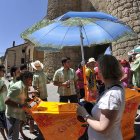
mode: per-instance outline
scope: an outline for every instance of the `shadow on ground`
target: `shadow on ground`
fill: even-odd
[[[29,127],[27,124],[24,128],[24,134],[30,138],[32,139],[30,140],[44,140],[44,139],[42,135],[40,131],[39,133],[39,130],[36,124],[35,123],[35,127],[33,128],[35,128],[35,132],[31,134],[29,134]],[[140,140],[140,123],[136,123],[135,125],[134,123],[135,134],[136,134],[134,138],[130,140]]]
[[[44,139],[40,131],[39,130],[39,129],[35,123],[34,128],[35,131],[32,133],[30,133],[29,129],[29,125],[24,126],[23,131],[25,135],[26,136],[32,140],[44,140]],[[19,140],[24,140],[22,138]]]
[[[134,124],[134,127],[136,135],[134,139],[132,140],[140,140],[140,123],[138,124]]]

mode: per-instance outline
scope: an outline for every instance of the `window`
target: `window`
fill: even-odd
[[[25,59],[23,58],[21,58],[21,64],[24,64],[25,63]]]
[[[22,53],[25,53],[25,49],[22,49]]]

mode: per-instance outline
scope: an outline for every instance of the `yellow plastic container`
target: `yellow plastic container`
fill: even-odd
[[[31,114],[33,118],[36,122],[43,135],[45,139],[46,140],[77,140],[83,133],[85,129],[82,125],[84,123],[82,123],[77,120],[76,113],[77,104],[73,103],[68,103],[50,102],[46,102],[40,101],[39,104],[34,105],[31,109],[26,109],[27,112]],[[123,139],[125,140],[129,140],[134,137],[135,133],[134,132],[134,121],[138,106],[140,102],[140,92],[139,94],[136,90],[126,89],[126,105],[122,120],[122,127]]]
[[[128,140],[132,139],[135,135],[134,128],[134,123],[136,114],[138,107],[138,106],[140,103],[140,93],[137,91],[133,89],[130,89],[126,88],[125,91],[126,89],[126,93],[125,102],[126,100],[125,110],[123,114],[122,123],[121,122],[122,126],[122,130],[123,138],[124,140]]]
[[[39,101],[41,102],[37,105],[35,105],[30,109],[26,109],[27,112],[30,113],[33,118],[36,122],[43,135],[45,139],[46,140],[75,140],[82,135],[85,129],[85,127],[81,127],[82,123],[81,123],[77,120],[76,113],[77,104],[73,103],[67,103],[51,102],[47,102]]]

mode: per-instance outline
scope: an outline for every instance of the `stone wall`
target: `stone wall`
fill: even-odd
[[[61,52],[55,52],[45,51],[44,56],[45,54],[45,58],[43,63],[44,65],[44,72],[49,73],[47,74],[51,77],[53,77],[53,75],[56,69],[58,69],[61,65]]]
[[[134,38],[130,38],[113,43],[112,47],[113,53],[114,55],[120,59],[123,58],[127,58],[127,52],[132,49],[135,45],[140,43],[140,0],[106,0],[106,2],[103,0],[48,0],[48,14],[46,17],[49,19],[53,19],[69,11],[101,11],[106,12],[113,15],[117,17],[123,21],[131,27],[138,35],[138,36]],[[73,68],[76,68],[76,66],[81,60],[81,50],[76,50],[74,46],[73,48],[68,48],[64,49],[59,52],[55,53],[56,52],[46,52],[45,55],[45,60],[44,62],[46,66],[46,71],[50,73],[51,77],[52,76],[55,70],[61,66],[61,57],[63,56],[67,56],[71,57],[73,64]],[[92,54],[96,54],[94,48],[91,52],[91,49],[88,48],[84,50],[86,55],[85,58],[88,58],[92,56]],[[104,51],[100,52],[101,53]]]
[[[129,38],[126,40],[118,42],[115,44],[113,45],[116,47],[112,47],[114,55],[120,58],[127,58],[127,52],[132,49],[135,45],[140,43],[140,1],[138,0],[107,0],[107,9],[108,13],[109,13],[117,17],[130,26],[138,35],[138,36],[133,38]]]
[[[69,11],[80,11],[80,0],[48,0],[48,11],[47,18],[49,19],[53,19],[59,16],[64,14],[65,13]]]
[[[107,0],[106,3],[104,1],[100,0],[90,0],[94,7],[99,11],[103,11],[108,13],[112,15],[117,17],[131,27],[138,35],[137,37],[129,38],[122,41],[117,41],[119,42],[113,43],[113,44],[112,51],[113,49],[113,54],[120,59],[121,58],[127,58],[127,52],[131,50],[136,44],[140,44],[140,1],[138,0]]]
[[[93,7],[98,11],[100,11],[107,12],[107,2],[106,2],[103,0],[89,0],[92,4]]]
[[[46,18],[51,19],[55,19],[57,17],[62,15],[67,12],[72,11],[95,11],[95,9],[89,0],[48,0],[48,8],[47,13],[48,13],[46,17]]]
[[[91,1],[87,0],[81,0],[80,3],[81,1],[80,5],[81,9],[80,11],[96,11],[97,10],[95,6],[92,5]]]
[[[78,64],[82,61],[81,50],[80,46],[74,46],[72,47],[65,47],[59,51],[51,52],[53,51],[45,51],[45,58],[43,63],[45,66],[44,71],[48,73],[49,77],[51,77],[52,78],[55,71],[62,66],[61,62],[61,58],[66,56],[71,58],[71,67],[76,70],[78,68]],[[90,57],[94,57],[97,61],[98,56],[104,53],[102,52],[105,52],[106,48],[111,44],[107,44],[105,45],[98,45],[90,47],[84,47],[84,49],[85,61],[89,59]]]
[[[63,56],[67,56],[71,58],[72,66],[75,70],[76,69],[79,62],[81,62],[81,50],[79,45],[79,47],[73,46],[72,48],[68,47],[63,48],[60,52],[54,52],[46,51],[45,54],[45,58],[44,62],[45,66],[45,71],[52,77],[56,69],[57,70],[61,65],[61,59]],[[48,10],[46,18],[51,19],[53,19],[69,11],[95,11],[95,8],[94,8],[89,0],[48,0]]]
[[[133,49],[134,45],[139,44],[140,42],[140,0],[106,0],[106,2],[105,2],[102,0],[48,0],[48,13],[47,18],[52,19],[53,19],[63,14],[68,11],[94,11],[94,10],[106,12],[113,15],[117,17],[130,26],[138,35],[138,37],[137,37],[119,42],[118,42],[115,44],[113,44],[113,52],[115,56],[123,57],[127,57],[127,52],[132,49]]]
[[[66,57],[66,56],[71,58],[71,64],[72,68],[76,69],[79,62],[81,62],[81,52],[80,47],[75,47],[75,49],[72,49],[68,47],[67,49],[66,47],[62,49],[62,50],[54,52],[48,51],[45,52],[45,56],[44,63],[45,66],[44,71],[47,72],[50,77],[53,77],[54,72],[63,65],[61,63],[61,59],[62,57]]]

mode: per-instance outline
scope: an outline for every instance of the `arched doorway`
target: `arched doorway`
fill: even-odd
[[[98,59],[100,55],[103,55],[106,49],[110,46],[111,48],[111,44],[103,44],[101,45],[96,45],[89,47],[84,47],[85,60],[88,60],[88,58],[93,57],[94,57],[96,61]]]

